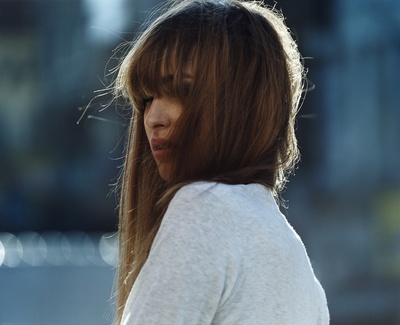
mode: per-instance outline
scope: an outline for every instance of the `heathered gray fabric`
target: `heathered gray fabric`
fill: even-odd
[[[229,185],[205,182],[201,182],[188,185],[179,190],[171,202],[152,246],[149,257],[132,289],[124,310],[122,325],[158,325],[162,324],[185,325],[324,325],[329,324],[329,316],[324,292],[314,274],[303,244],[301,240],[280,212],[270,191],[259,184],[241,185]]]

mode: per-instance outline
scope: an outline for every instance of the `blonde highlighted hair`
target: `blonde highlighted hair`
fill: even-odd
[[[234,184],[260,183],[270,188],[277,194],[282,190],[288,175],[293,169],[299,157],[294,125],[304,84],[304,70],[298,49],[280,13],[259,3],[234,0],[185,0],[173,2],[161,12],[132,45],[121,65],[115,84],[116,96],[122,95],[128,98],[133,107],[126,149],[126,155],[122,180],[119,231],[119,264],[117,286],[118,304],[117,319],[119,323],[129,293],[148,255],[153,240],[169,202],[178,189],[190,182],[205,180]],[[160,178],[145,135],[143,117],[143,101],[147,96],[173,96],[181,101],[184,109],[171,136],[172,142],[177,145],[174,151],[172,177],[167,181]]]

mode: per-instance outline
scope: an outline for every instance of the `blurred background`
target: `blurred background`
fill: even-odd
[[[122,160],[126,124],[115,104],[103,110],[111,99],[106,95],[95,99],[112,79],[110,72],[119,61],[111,58],[117,45],[131,39],[149,9],[161,2],[153,0],[0,0],[0,324],[111,324],[113,315],[112,291],[116,259],[117,202],[114,190]],[[305,57],[310,87],[316,87],[307,94],[298,121],[298,135],[303,159],[283,195],[289,208],[283,211],[305,243],[316,273],[325,288],[330,308],[332,325],[400,325],[400,0],[280,0],[275,7],[282,9]],[[90,101],[90,106],[82,118],[83,111]],[[274,6],[275,1],[264,1]]]

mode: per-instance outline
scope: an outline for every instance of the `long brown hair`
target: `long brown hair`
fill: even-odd
[[[117,286],[118,304],[117,318],[119,322],[130,290],[147,258],[152,243],[169,202],[177,190],[187,183],[200,180],[206,180],[234,184],[260,183],[279,193],[299,157],[294,125],[303,86],[304,72],[301,57],[280,13],[257,2],[228,1],[185,0],[174,2],[157,17],[133,44],[121,65],[115,86],[117,96],[121,94],[128,98],[133,107],[122,180],[119,232],[119,265]],[[173,96],[180,100],[184,109],[171,136],[172,141],[176,146],[171,180],[165,181],[160,178],[146,138],[143,122],[143,101],[147,96]],[[162,81],[166,75],[171,80],[167,83]],[[190,82],[188,86],[186,75],[189,70]]]

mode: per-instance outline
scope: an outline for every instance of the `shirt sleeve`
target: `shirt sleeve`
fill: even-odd
[[[232,279],[232,270],[237,269],[233,265],[240,264],[238,256],[232,256],[232,252],[238,251],[229,246],[227,228],[222,224],[217,212],[210,201],[200,194],[196,195],[188,195],[184,188],[179,191],[171,202],[152,246],[148,259],[142,269],[133,287],[127,302],[122,320],[122,325],[148,324],[201,325],[210,324],[224,296],[230,290],[227,286],[227,278]]]

